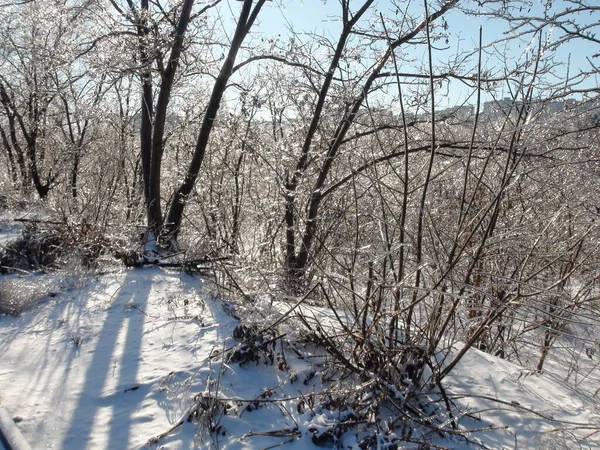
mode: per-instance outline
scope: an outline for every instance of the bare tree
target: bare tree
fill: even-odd
[[[172,27],[172,37],[166,58],[157,44],[157,37],[154,33],[157,29],[151,22],[150,2],[142,0],[139,6],[129,0],[125,8],[111,0],[112,5],[122,16],[136,27],[140,64],[140,75],[142,88],[141,107],[140,146],[147,213],[148,230],[152,238],[159,235],[162,227],[161,190],[161,174],[164,145],[165,122],[174,82],[184,44],[185,35],[192,16],[193,0],[185,0],[179,9],[176,5],[172,11],[164,11],[158,4],[160,19]],[[154,104],[153,85],[153,74],[157,69],[159,73],[158,93]],[[172,18],[175,13],[178,19]]]
[[[180,229],[186,200],[192,190],[197,178],[206,153],[208,143],[219,108],[229,80],[232,74],[237,55],[245,39],[250,31],[266,0],[258,0],[254,6],[252,0],[244,0],[232,40],[220,71],[214,83],[210,97],[203,119],[193,156],[184,179],[176,190],[170,206],[163,234],[165,238],[170,240],[172,247],[177,248],[177,235]]]

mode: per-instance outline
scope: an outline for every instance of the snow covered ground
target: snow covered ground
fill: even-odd
[[[136,448],[144,444],[155,430],[166,428],[181,411],[182,402],[177,399],[171,403],[164,383],[179,374],[198,369],[215,345],[219,345],[226,336],[230,318],[212,309],[210,302],[198,302],[196,293],[199,287],[192,278],[151,269],[123,271],[89,281],[84,287],[50,298],[34,310],[19,317],[0,318],[0,388],[2,404],[14,415],[21,418],[20,428],[34,447],[76,448]]]
[[[319,350],[304,349],[302,354],[277,349],[274,354],[286,361],[285,371],[276,361],[272,365],[223,361],[218,355],[237,343],[231,338],[237,322],[210,293],[207,280],[153,267],[142,269],[118,269],[102,275],[82,276],[75,280],[55,275],[5,276],[0,283],[9,283],[13,291],[29,292],[35,284],[38,296],[31,309],[18,316],[0,316],[0,405],[8,410],[33,448],[80,449],[120,449],[145,447],[150,439],[167,431],[182,419],[184,423],[159,440],[153,448],[176,449],[205,448],[236,449],[260,449],[278,447],[296,450],[316,447],[312,435],[336,419],[324,411],[300,406],[304,395],[324,388],[319,378],[313,378],[312,366],[322,361]],[[463,416],[456,437],[432,438],[431,442],[443,448],[477,448],[477,444],[468,444],[461,435],[490,448],[599,448],[600,408],[600,399],[565,384],[563,375],[535,374],[506,361],[473,350],[445,381],[448,396],[456,403],[455,416]],[[193,404],[213,411],[210,421],[204,409],[197,412],[203,426],[186,422]],[[351,430],[340,441],[348,448],[359,449],[356,437]],[[419,448],[414,444],[399,444],[399,448]],[[483,430],[469,435],[460,429]]]

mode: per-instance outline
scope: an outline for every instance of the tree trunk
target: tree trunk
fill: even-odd
[[[78,187],[77,185],[78,181],[79,159],[79,152],[74,156],[73,163],[71,169],[70,181],[71,183],[71,191],[73,200],[76,200],[78,196]]]
[[[2,83],[0,83],[0,99],[4,107],[8,121],[8,130],[10,138],[10,142],[15,153],[16,160],[21,177],[21,184],[23,188],[28,187],[30,183],[29,172],[26,165],[24,153],[19,143],[17,136],[17,127],[15,113],[12,108],[12,104],[7,92]]]
[[[9,163],[8,168],[9,174],[12,180],[14,187],[18,187],[18,178],[17,169],[14,157],[10,143],[3,129],[0,127],[0,134],[2,138],[3,146],[5,149],[7,157]]]
[[[259,12],[266,0],[259,0],[252,12],[252,0],[245,0],[240,15],[229,51],[214,85],[197,141],[193,157],[184,180],[175,193],[163,231],[163,236],[166,240],[170,240],[172,244],[176,243],[177,238],[180,228],[186,201],[194,186],[205,155],[208,142],[217,113],[224,93],[227,87],[227,83],[233,72],[233,68],[237,54],[243,42]]]
[[[31,142],[28,142],[27,146],[29,159],[29,169],[31,178],[33,182],[35,188],[41,200],[46,199],[50,189],[50,179],[45,184],[42,180],[37,165],[36,150],[37,152],[37,143],[35,139]]]
[[[175,77],[183,45],[184,36],[189,23],[194,0],[185,0],[183,4],[181,14],[177,25],[175,38],[166,68],[163,74],[155,110],[154,125],[152,132],[152,138],[148,194],[148,226],[158,236],[162,226],[161,191],[161,168],[164,149],[164,133],[168,106]]]
[[[334,133],[309,201],[307,212],[306,225],[302,236],[301,247],[296,249],[294,232],[295,194],[300,177],[306,168],[308,153],[321,112],[322,106],[327,94],[331,80],[327,78],[335,72],[340,58],[344,50],[346,41],[351,32],[354,25],[373,2],[367,0],[358,12],[353,15],[352,20],[346,23],[342,31],[333,59],[321,90],[319,98],[296,171],[290,182],[286,184],[286,208],[285,215],[287,228],[286,258],[288,265],[288,273],[294,277],[303,276],[310,261],[311,251],[317,230],[319,209],[324,197],[324,188],[334,161],[346,135],[365,99],[372,85],[379,75],[395,49],[412,39],[425,28],[430,21],[438,18],[456,5],[457,0],[452,0],[444,4],[439,10],[417,25],[410,31],[390,43],[387,50],[368,76],[360,92],[349,109],[347,114],[340,120]]]

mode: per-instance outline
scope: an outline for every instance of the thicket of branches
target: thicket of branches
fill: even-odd
[[[352,372],[397,386],[439,384],[470,347],[531,364],[540,371],[551,348],[564,334],[575,334],[581,317],[597,317],[599,178],[598,90],[588,80],[597,75],[599,9],[592,0],[547,1],[529,11],[526,2],[444,0],[427,2],[340,2],[335,35],[291,31],[283,37],[258,32],[262,9],[280,7],[263,1],[224,2],[103,0],[5,2],[0,8],[0,130],[3,166],[1,184],[6,199],[39,199],[63,221],[90,226],[100,234],[156,243],[156,251],[167,256],[182,249],[192,254],[233,257],[222,281],[248,298],[301,298],[345,311],[352,319],[339,321],[341,335],[319,328],[310,333]],[[483,31],[467,47],[458,38],[462,19],[487,17],[507,32],[490,40]],[[584,64],[558,60],[561,45],[580,40],[592,49]],[[441,99],[459,85],[466,101],[448,110]],[[463,350],[449,351],[459,341]]]

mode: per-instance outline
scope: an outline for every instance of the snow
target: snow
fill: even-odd
[[[206,359],[211,350],[231,333],[226,330],[232,320],[209,301],[198,301],[197,292],[203,288],[195,279],[183,274],[162,272],[158,269],[120,271],[91,281],[85,287],[49,300],[41,307],[19,317],[5,317],[0,320],[0,388],[2,404],[13,414],[24,418],[20,425],[23,433],[32,446],[75,449],[92,448],[139,448],[150,438],[154,430],[166,429],[181,411],[182,401],[170,398],[164,385],[173,375],[195,371]]]
[[[69,277],[47,274],[43,286],[62,287],[54,297],[42,297],[32,308],[18,316],[0,316],[0,405],[9,411],[32,448],[85,449],[143,448],[152,437],[166,432],[183,419],[183,424],[159,440],[155,447],[169,449],[214,448],[231,450],[265,448],[282,444],[281,448],[294,450],[316,448],[311,437],[340,418],[330,411],[301,405],[304,396],[328,388],[320,376],[314,376],[314,368],[323,360],[324,350],[307,347],[299,354],[274,344],[275,364],[264,364],[264,356],[257,362],[226,362],[222,356],[237,344],[231,337],[238,322],[223,307],[223,303],[213,295],[208,280],[154,267],[142,269],[120,269],[100,275],[79,277],[78,282],[64,283]],[[536,373],[473,349],[444,381],[448,397],[455,402],[454,417],[462,416],[458,430],[474,442],[480,442],[489,448],[598,448],[598,437],[586,425],[600,426],[600,399],[565,382],[565,374]],[[448,448],[470,448],[462,436],[432,438],[432,443]],[[200,407],[197,416],[201,425],[186,420],[194,404],[213,410],[212,416]],[[349,448],[358,449],[356,436],[350,430],[341,440]],[[4,277],[0,282],[25,283],[33,277]],[[318,317],[325,309],[311,308],[309,313],[324,326],[328,322]],[[472,434],[463,430],[485,429]],[[207,399],[200,403],[193,397]],[[404,448],[418,448],[408,443]]]
[[[593,430],[574,430],[578,427],[584,427],[590,424],[600,425],[600,400],[572,387],[555,375],[530,371],[511,363],[473,349],[451,374],[446,381],[446,388],[449,396],[478,420],[471,421],[469,428],[499,427],[508,426],[506,430],[497,430],[478,433],[477,438],[485,442],[489,448],[547,448],[553,440],[558,439],[556,432],[550,431],[560,429],[566,433],[573,432],[572,436],[566,435],[562,437],[560,448],[569,442],[568,448],[578,448],[577,438],[590,434]],[[488,399],[497,399],[498,403]],[[596,445],[600,442],[596,436]]]

